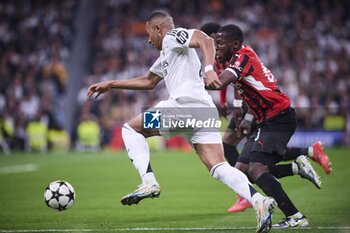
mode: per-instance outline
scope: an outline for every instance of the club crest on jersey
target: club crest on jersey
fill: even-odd
[[[181,44],[185,44],[189,37],[188,33],[186,31],[182,30],[178,32],[177,31],[176,37],[176,41]]]

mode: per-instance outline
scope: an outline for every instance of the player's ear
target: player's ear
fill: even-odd
[[[240,42],[236,40],[236,41],[233,42],[234,47],[236,48],[240,47]]]
[[[240,49],[241,45],[241,43],[237,40],[236,40],[232,43],[232,47],[234,51],[236,51]]]
[[[158,25],[155,25],[154,29],[158,32],[162,31],[161,30],[161,26],[157,24]]]

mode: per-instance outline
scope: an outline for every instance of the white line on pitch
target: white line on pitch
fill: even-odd
[[[22,165],[10,166],[4,167],[0,167],[0,175],[3,174],[11,174],[18,173],[33,172],[37,170],[37,166],[34,164],[26,164]]]
[[[216,227],[210,228],[168,228],[164,227],[166,228],[124,228],[90,229],[34,229],[32,230],[28,229],[16,230],[0,230],[1,233],[16,233],[39,232],[107,232],[130,231],[206,231],[221,230],[223,231],[228,230],[226,231],[233,230],[252,230],[256,228],[254,227],[234,227],[226,228],[222,227],[221,229],[220,227],[214,228]],[[330,226],[328,227],[306,227],[292,228],[290,229],[297,230],[350,230],[350,226]]]

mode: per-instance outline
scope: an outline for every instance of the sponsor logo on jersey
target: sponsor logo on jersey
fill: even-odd
[[[176,37],[176,41],[181,44],[185,44],[187,41],[189,37],[189,34],[184,30],[180,30],[182,31],[177,32]]]
[[[235,64],[232,65],[231,63],[230,68],[234,68],[239,71],[242,72],[243,71],[242,67],[236,65],[236,61]],[[239,61],[238,63],[240,64]]]

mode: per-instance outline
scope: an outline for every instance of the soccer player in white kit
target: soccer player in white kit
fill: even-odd
[[[215,109],[215,105],[206,90],[201,75],[201,64],[195,48],[199,48],[203,56],[203,64],[205,68],[205,76],[210,77],[217,76],[213,69],[215,54],[214,40],[201,31],[196,29],[174,28],[173,18],[166,11],[154,11],[149,17],[146,24],[146,30],[149,37],[149,43],[160,51],[160,56],[152,66],[147,75],[137,77],[127,80],[114,80],[101,82],[91,85],[88,89],[87,95],[90,97],[97,93],[96,98],[101,94],[113,88],[120,89],[145,90],[154,88],[161,80],[165,80],[166,87],[170,95],[168,100],[159,102],[154,108],[168,108],[180,110],[184,108],[206,108]],[[189,130],[181,133],[193,146],[202,161],[210,172],[212,176],[252,203],[256,211],[257,221],[257,232],[267,232],[271,229],[272,215],[277,202],[272,198],[263,196],[255,190],[243,173],[230,165],[225,161],[223,152],[222,141],[219,131]],[[162,128],[158,129],[143,130],[142,113],[124,124],[122,131],[122,135],[129,157],[140,175],[142,182],[135,191],[123,197],[121,201],[123,205],[136,204],[143,199],[156,197],[160,196],[160,188],[150,165],[150,153],[146,138],[158,135],[167,137],[172,136],[168,130]]]

